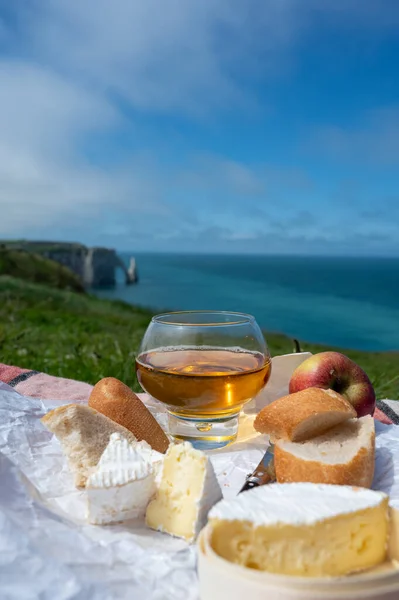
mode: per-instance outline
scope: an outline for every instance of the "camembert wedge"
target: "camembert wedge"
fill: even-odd
[[[155,493],[157,476],[163,460],[163,455],[155,451],[145,442],[130,442],[120,434],[116,433],[111,435],[109,443],[101,457],[97,466],[87,480],[86,485],[88,503],[87,510],[87,518],[90,523],[100,525],[144,517],[147,506]]]
[[[208,513],[211,507],[222,498],[222,493],[211,463],[207,456],[202,452],[193,448],[189,442],[170,446],[165,457],[161,482],[155,499],[150,502],[146,514],[146,522],[149,527],[192,542],[205,524]]]
[[[384,493],[353,487],[304,483],[280,484],[275,483],[263,486],[243,493],[229,501],[223,500],[210,511],[209,520],[212,530],[211,545],[218,555],[229,561],[246,567],[278,574],[307,577],[340,576],[379,565],[386,559],[389,521],[388,498]]]

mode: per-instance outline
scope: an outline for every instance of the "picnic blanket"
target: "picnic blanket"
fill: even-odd
[[[43,400],[64,401],[76,403],[80,402],[85,403],[87,402],[93,386],[87,383],[69,379],[53,376],[40,372],[0,363],[0,380],[16,390],[22,395],[35,398],[39,398]],[[386,399],[381,400],[377,400],[377,406],[374,415],[375,419],[385,424],[399,424],[399,402],[394,400]]]

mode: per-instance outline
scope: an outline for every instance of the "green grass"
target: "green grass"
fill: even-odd
[[[53,375],[86,381],[93,384],[103,377],[112,376],[122,380],[136,390],[140,389],[136,380],[134,369],[134,359],[144,332],[152,316],[150,312],[119,302],[102,300],[89,295],[56,289],[0,275],[0,362],[43,371]],[[399,398],[399,353],[372,353],[342,350],[358,363],[370,376],[379,398]],[[273,356],[293,351],[293,341],[279,334],[265,334]],[[332,348],[303,342],[302,349],[317,352]]]
[[[19,250],[40,254],[48,252],[74,252],[80,250],[85,249],[84,245],[77,243],[42,241],[36,241],[20,239],[21,240],[0,240],[0,244],[8,249]]]
[[[73,290],[79,292],[84,292],[84,287],[82,282],[79,277],[68,268],[52,260],[46,258],[38,254],[19,249],[12,249],[5,246],[0,246],[0,275],[8,275],[28,281],[36,283],[45,284],[56,288]]]

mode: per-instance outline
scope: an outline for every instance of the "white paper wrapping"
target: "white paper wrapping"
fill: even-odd
[[[58,442],[41,424],[40,417],[59,403],[46,402],[21,396],[6,385],[0,386],[0,600],[136,600],[199,600],[196,570],[196,549],[182,541],[147,529],[143,523],[137,522],[101,527],[87,525],[85,521],[85,491],[76,491]],[[250,404],[242,416],[237,442],[226,448],[209,452],[225,497],[235,496],[247,476],[259,462],[267,445],[267,437],[256,434],[252,426],[254,415],[262,406],[287,392],[288,381],[295,366],[308,354],[279,357],[273,361],[273,374],[266,391]],[[377,424],[377,450],[375,488],[390,493],[392,504],[399,508],[399,427]],[[166,416],[158,404],[142,396],[162,425]]]

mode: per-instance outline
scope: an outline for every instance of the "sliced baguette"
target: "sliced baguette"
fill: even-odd
[[[298,442],[307,440],[319,435],[331,428],[352,418],[356,417],[356,411],[346,399],[334,391],[313,387],[283,397],[273,402],[260,411],[254,422],[254,426],[257,431],[269,435],[272,442],[282,439]]]
[[[109,377],[101,380],[94,386],[88,401],[89,406],[97,410],[112,420],[126,428],[140,441],[144,440],[155,450],[161,453],[165,453],[169,446],[170,441],[161,427],[148,409],[133,391],[126,385],[115,378]]]
[[[135,441],[134,435],[125,428],[114,422],[99,412],[85,405],[75,404],[70,404],[56,408],[45,415],[40,421],[59,439],[67,459],[69,467],[74,474],[76,487],[81,488],[85,486],[87,478],[92,470],[97,464],[110,439],[111,434],[119,433],[129,441]]]
[[[277,441],[274,450],[274,463],[277,482],[285,483],[298,482],[306,482],[326,484],[348,485],[369,488],[373,482],[375,458],[375,432],[374,421],[371,416],[366,416],[359,419],[352,419],[331,429],[327,433],[302,443],[298,443],[281,440]]]

